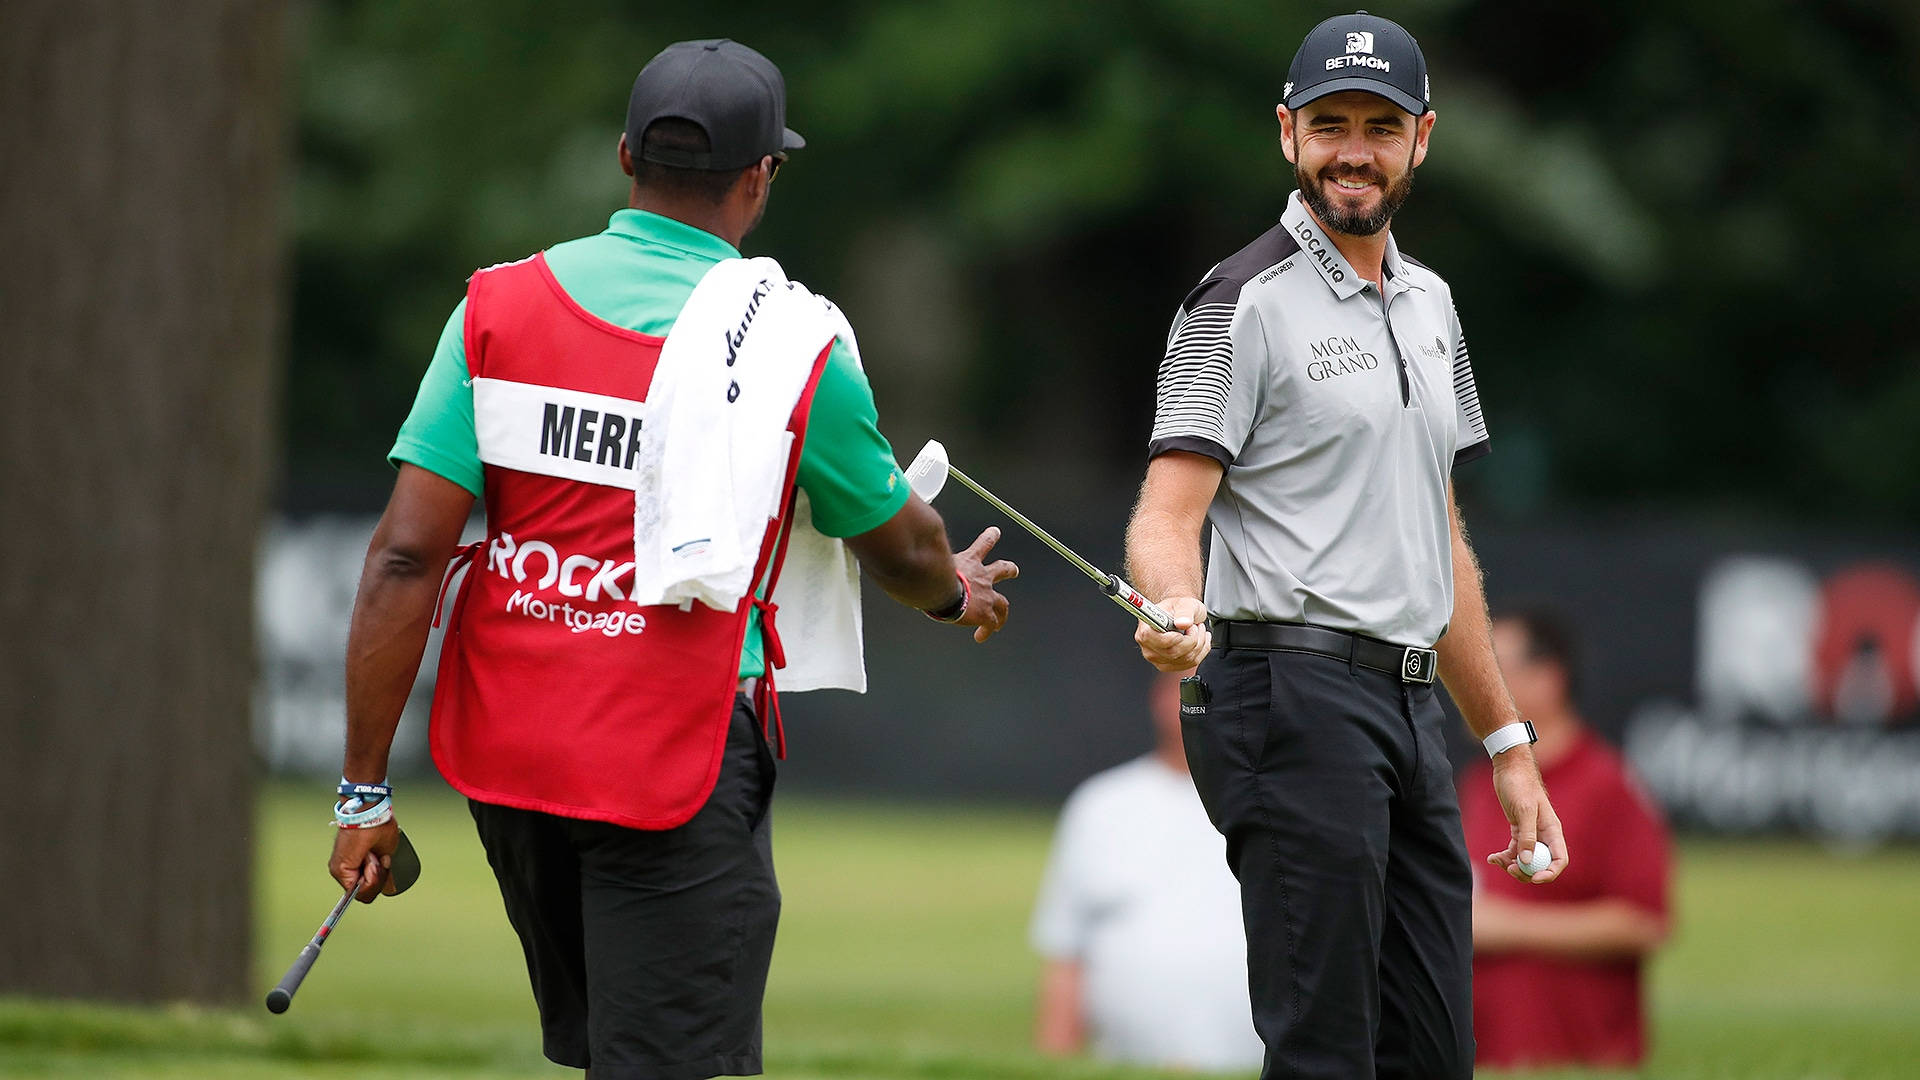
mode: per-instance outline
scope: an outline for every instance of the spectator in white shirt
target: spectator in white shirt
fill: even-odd
[[[1153,752],[1083,781],[1065,804],[1031,927],[1031,942],[1043,958],[1035,1041],[1042,1053],[1064,1055],[1087,1051],[1104,1060],[1211,1072],[1260,1068],[1264,1048],[1252,1027],[1238,886],[1224,863],[1223,839],[1209,822],[1188,775],[1180,728],[1177,673],[1159,675],[1149,696],[1157,743]]]

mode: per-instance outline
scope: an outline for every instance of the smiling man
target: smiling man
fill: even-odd
[[[1211,270],[1179,308],[1160,369],[1150,463],[1126,542],[1133,579],[1176,617],[1176,633],[1136,632],[1142,654],[1164,672],[1200,666],[1182,688],[1183,735],[1194,781],[1240,884],[1255,1028],[1267,1047],[1264,1077],[1450,1079],[1472,1076],[1470,877],[1434,681],[1442,679],[1492,759],[1492,785],[1512,834],[1490,864],[1539,886],[1567,867],[1567,848],[1532,755],[1531,739],[1496,666],[1478,569],[1452,500],[1451,469],[1488,451],[1488,437],[1449,286],[1399,250],[1387,228],[1408,195],[1435,128],[1424,55],[1396,23],[1360,12],[1315,26],[1295,56],[1276,116],[1298,187],[1277,226]],[[1519,861],[1546,843],[1552,864],[1529,874]],[[1211,556],[1204,572],[1199,539],[1212,522]]]

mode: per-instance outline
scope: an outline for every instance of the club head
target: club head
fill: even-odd
[[[944,446],[938,440],[929,440],[905,471],[911,489],[925,501],[931,503],[943,488],[948,478],[949,460]]]
[[[422,870],[420,858],[407,835],[401,830],[397,847],[391,858],[388,873],[393,889],[392,895],[403,893],[415,884],[419,878]]]

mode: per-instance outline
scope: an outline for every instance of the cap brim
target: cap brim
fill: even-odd
[[[1323,97],[1345,91],[1361,91],[1380,96],[1417,118],[1427,111],[1426,105],[1385,82],[1364,76],[1352,76],[1325,81],[1300,90],[1285,102],[1288,109],[1292,110]]]
[[[795,150],[806,147],[806,141],[801,135],[789,128],[783,128],[782,150]]]

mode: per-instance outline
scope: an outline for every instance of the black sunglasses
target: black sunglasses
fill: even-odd
[[[776,152],[770,155],[771,162],[768,174],[768,183],[772,182],[788,159],[785,153]]]

